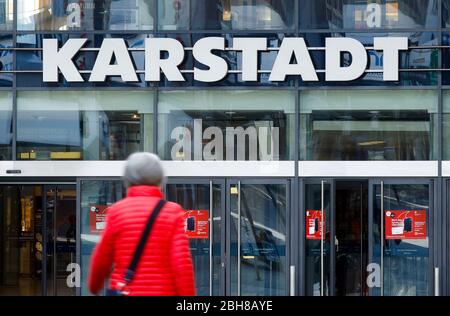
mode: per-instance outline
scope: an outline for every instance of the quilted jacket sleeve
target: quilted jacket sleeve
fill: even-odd
[[[195,296],[195,285],[193,268],[192,259],[189,247],[189,242],[184,229],[184,221],[181,209],[175,223],[174,233],[172,237],[171,254],[171,261],[172,273],[175,280],[177,295],[182,296]]]
[[[113,215],[108,212],[105,229],[103,232],[99,243],[96,247],[94,251],[92,256],[88,282],[88,286],[91,293],[96,294],[101,290],[103,286],[111,271],[113,263],[114,257],[114,236],[112,220]]]

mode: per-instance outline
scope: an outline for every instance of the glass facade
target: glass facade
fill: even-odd
[[[152,143],[153,109],[152,104],[153,94],[145,91],[125,94],[111,91],[83,92],[75,92],[41,91],[37,92],[22,92],[18,95],[17,136],[18,160],[59,160],[63,159],[76,160],[124,160],[131,153],[142,150],[152,151]]]
[[[0,258],[0,293],[10,285],[16,286],[30,276],[35,277],[28,287],[15,289],[19,294],[57,295],[63,293],[89,295],[86,283],[91,254],[100,237],[103,223],[95,217],[126,194],[120,179],[121,165],[131,152],[150,151],[160,155],[170,177],[163,189],[167,197],[191,211],[201,211],[209,215],[210,234],[207,238],[190,240],[199,295],[433,295],[437,281],[442,294],[450,294],[448,260],[450,247],[450,161],[450,0],[38,0],[0,0],[0,232],[0,245],[18,255],[11,262],[2,251]],[[353,38],[365,45],[368,56],[367,72],[350,82],[325,81],[325,38]],[[162,76],[161,82],[145,82],[145,38],[175,38],[183,44],[186,56],[179,66],[186,81],[173,83]],[[43,39],[57,39],[60,47],[71,38],[88,38],[85,48],[72,58],[86,82],[72,83],[61,78],[56,84],[42,81]],[[299,76],[289,76],[282,83],[268,80],[282,41],[288,37],[303,37],[320,81],[307,83]],[[138,82],[123,82],[119,76],[108,76],[104,82],[88,82],[101,43],[108,38],[124,38],[138,75]],[[230,71],[222,80],[211,84],[193,80],[192,69],[206,67],[193,58],[192,48],[197,41],[208,36],[224,37],[227,50],[212,52],[226,60]],[[373,37],[408,37],[409,49],[399,54],[399,81],[383,81],[384,55],[373,48]],[[258,80],[250,82],[242,80],[242,52],[233,50],[233,40],[242,37],[267,38],[268,50],[257,54]],[[418,212],[423,217],[421,238],[387,238],[386,211]],[[68,247],[55,248],[66,232],[53,229],[73,225],[73,217],[69,220],[43,202],[45,198],[76,215],[76,236],[69,238]],[[81,286],[74,291],[63,286],[64,264],[75,261],[81,266]],[[42,260],[29,260],[31,243],[21,246],[15,239],[41,235],[41,256],[48,255],[47,271],[34,263],[43,265]],[[367,283],[371,268],[383,274],[373,287]],[[47,181],[70,183],[71,188],[46,188]],[[31,262],[26,274],[13,267],[18,261]],[[27,227],[22,212],[31,216],[41,226]],[[344,52],[341,66],[352,65],[352,57]],[[21,178],[33,185],[15,185]],[[408,231],[408,220],[397,230]],[[438,268],[441,280],[435,280],[434,268]],[[297,268],[291,280],[291,267]],[[302,62],[293,57],[291,63]],[[51,231],[44,241],[44,232]]]
[[[21,31],[59,31],[82,30],[151,30],[153,27],[154,13],[153,0],[121,0],[117,1],[105,0],[89,0],[85,1],[61,0],[37,1],[17,0],[17,29]]]
[[[300,157],[304,160],[430,160],[436,159],[437,137],[437,92],[430,90],[389,90],[351,91],[339,90],[337,91],[305,91],[300,93],[301,140]]]
[[[436,0],[383,0],[379,1],[371,0],[367,1],[351,0],[300,0],[301,6],[299,19],[301,29],[351,29],[360,30],[381,28],[390,29],[415,28],[435,28],[439,26],[438,8],[439,4]],[[444,8],[447,1],[444,0]]]
[[[162,30],[256,30],[286,30],[294,28],[295,6],[295,0],[272,0],[268,1],[262,0],[253,1],[231,0],[213,0],[209,1],[201,0],[186,0],[174,2],[170,0],[160,0],[158,3],[158,28]]]
[[[158,153],[165,160],[272,160],[292,160],[294,155],[294,128],[295,98],[292,92],[222,91],[200,91],[191,92],[187,91],[169,92],[160,93],[158,107],[158,120],[159,124],[158,137]]]

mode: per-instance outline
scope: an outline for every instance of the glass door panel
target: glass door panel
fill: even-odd
[[[201,183],[169,183],[166,187],[166,196],[167,200],[176,202],[182,206],[185,211],[185,227],[190,243],[190,247],[194,265],[197,291],[197,295],[201,296],[220,295],[224,294],[223,286],[222,259],[222,213],[224,200],[223,196],[224,192],[223,188],[223,184],[208,181]]]
[[[45,186],[46,230],[46,240],[45,253],[47,254],[46,267],[46,283],[47,295],[58,296],[69,296],[76,295],[76,287],[68,287],[67,278],[70,272],[66,271],[70,263],[76,263],[76,190],[75,186]]]
[[[35,296],[42,295],[42,277],[43,273],[42,266],[43,253],[42,234],[43,215],[42,208],[42,193],[41,186],[28,185],[24,186],[10,185],[12,186],[0,186],[0,296]]]
[[[380,265],[381,277],[380,287],[372,289],[372,295],[401,296],[417,296],[430,295],[433,289],[432,270],[433,264],[430,246],[432,245],[431,230],[432,213],[430,196],[432,196],[432,183],[428,181],[422,182],[404,182],[380,181],[373,185],[373,224],[371,228],[372,244],[372,262]]]
[[[335,225],[335,259],[335,296],[366,296],[368,293],[366,283],[367,253],[368,249],[368,180],[351,180],[339,180],[335,181],[335,209],[334,213]]]
[[[330,240],[332,212],[332,207],[334,207],[334,203],[332,203],[332,193],[333,181],[320,180],[305,184],[305,208],[304,212],[305,220],[305,277],[305,293],[309,296],[327,296],[332,294],[332,288],[331,262],[332,256]],[[322,227],[326,227],[324,233]]]
[[[287,254],[287,230],[286,221],[288,217],[289,186],[287,181],[266,183],[261,181],[236,181],[228,182],[227,189],[229,211],[228,216],[229,220],[228,241],[229,266],[228,293],[232,295],[253,296],[266,296],[287,295],[288,284],[287,279],[288,267]]]
[[[107,208],[124,197],[125,191],[121,180],[101,180],[79,179],[80,195],[80,255],[81,277],[81,287],[79,294],[85,296],[90,295],[87,285],[87,281],[89,272],[89,267],[92,253],[99,240],[104,227],[105,213]],[[105,295],[105,288],[100,292]],[[105,282],[105,286],[108,287],[108,282]]]

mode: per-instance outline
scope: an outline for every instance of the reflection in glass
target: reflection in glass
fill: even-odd
[[[213,185],[212,210],[213,208],[213,241],[208,238],[190,238],[190,250],[193,258],[195,281],[198,296],[210,296],[210,278],[212,275],[212,283],[213,287],[212,292],[213,295],[223,295],[220,290],[221,256],[221,211],[222,207],[221,202],[221,186],[217,185]],[[207,212],[210,217],[210,184],[169,184],[167,187],[167,200],[175,202],[179,204],[187,211],[198,211]],[[210,257],[210,244],[212,242],[212,256]],[[210,258],[212,259],[212,271],[210,271]]]
[[[72,263],[76,263],[76,240],[77,236],[76,227],[76,191],[75,187],[47,187],[45,195],[45,206],[47,231],[46,242],[46,253],[47,291],[46,295],[59,296],[72,296],[76,295],[76,287],[68,287],[67,282],[68,273],[67,268]]]
[[[231,216],[230,236],[231,250],[231,295],[237,295],[239,286],[241,296],[274,296],[287,295],[286,276],[287,271],[286,250],[286,220],[287,214],[286,185],[280,184],[265,185],[261,184],[240,184],[240,194],[236,193],[237,185],[233,184],[231,190],[230,204]],[[238,240],[238,224],[240,220],[240,240]],[[238,202],[240,195],[240,219]],[[240,271],[238,271],[238,260],[240,260]],[[240,273],[240,285],[238,281],[238,273]],[[240,254],[237,252],[240,242]]]
[[[301,115],[301,136],[300,155],[302,160],[429,160],[435,157],[436,146],[437,94],[432,91],[385,91],[305,91],[300,93]]]
[[[383,295],[388,296],[424,296],[429,295],[430,288],[429,271],[430,256],[429,251],[430,209],[429,192],[429,185],[423,184],[418,184],[414,185],[410,184],[401,185],[397,184],[384,184],[383,197],[384,195],[384,203],[383,208],[385,212],[389,210],[425,210],[427,215],[426,224],[427,237],[424,239],[406,239],[388,240],[384,237],[384,259],[382,263],[384,267],[383,286]],[[374,243],[373,248],[374,262],[380,263],[380,241],[381,197],[380,185],[376,185],[374,189],[375,198],[374,201],[374,208],[373,237]],[[380,295],[380,289],[375,287],[373,294]]]
[[[158,0],[158,7],[159,29],[164,30],[184,30],[188,29],[201,30],[268,30],[289,29],[293,27],[295,2],[294,0],[255,0],[250,2],[243,0],[179,0],[175,1],[169,0]]]
[[[287,91],[181,91],[163,92],[159,95],[159,109],[158,152],[164,160],[287,160],[293,158],[294,124],[294,95]]]
[[[368,296],[367,275],[365,267],[367,267],[368,251],[368,198],[367,181],[353,181],[335,181],[335,210],[334,214],[335,224],[335,234],[336,238],[335,247],[335,296]]]
[[[443,148],[442,146],[443,152],[443,159],[446,160],[450,160],[450,91],[444,90],[443,93]]]
[[[80,211],[81,233],[80,237],[81,251],[80,255],[81,265],[81,295],[89,295],[90,293],[87,287],[87,280],[91,256],[96,244],[99,240],[101,231],[96,230],[96,225],[91,223],[91,208],[104,209],[123,198],[124,194],[123,186],[121,181],[95,180],[83,180],[81,183],[81,202]]]
[[[59,31],[74,30],[149,30],[153,29],[153,0],[87,0],[83,1],[73,0],[60,0],[40,1],[18,0],[18,30],[55,30]]]
[[[18,159],[27,160],[125,160],[129,154],[139,151],[142,142],[144,150],[151,150],[152,142],[153,106],[152,108],[153,96],[151,92],[136,92],[124,94],[120,92],[85,92],[81,94],[75,91],[69,92],[23,92],[18,95],[18,133],[17,137],[18,149]],[[146,132],[141,141],[141,131],[142,127]]]
[[[6,92],[1,92],[0,95],[0,160],[12,160],[12,147],[11,149],[12,141],[12,93]]]
[[[6,73],[0,73],[0,86],[8,87],[12,87],[13,77],[13,73],[7,73],[14,70],[14,63],[13,59],[14,53],[12,49],[13,45],[12,35],[4,34],[0,34],[0,71],[4,72]]]
[[[12,30],[13,28],[13,7],[14,1],[12,0],[0,0],[0,30]]]
[[[42,295],[43,269],[43,224],[42,191],[40,186],[0,186],[0,296],[37,296]]]
[[[319,296],[323,293],[324,296],[329,296],[331,291],[330,276],[330,253],[331,197],[331,187],[329,183],[324,183],[323,201],[325,234],[323,237],[324,241],[323,249],[323,253],[321,253],[321,239],[306,238],[305,259],[305,292],[307,296]],[[305,187],[305,217],[307,212],[316,211],[321,211],[322,207],[322,184],[307,184]],[[322,269],[323,271],[323,292],[321,288],[322,278]],[[323,268],[322,265],[322,259],[323,261]]]
[[[366,29],[387,28],[391,29],[400,28],[431,28],[438,27],[438,1],[430,0],[371,0],[367,1],[351,0],[332,1],[324,0],[301,0],[300,13],[299,17],[301,29]]]

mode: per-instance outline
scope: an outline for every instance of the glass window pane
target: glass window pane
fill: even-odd
[[[0,160],[12,160],[12,98],[12,93],[8,92],[0,92]]]
[[[124,191],[122,181],[90,180],[81,181],[81,205],[80,209],[81,215],[81,234],[80,236],[81,250],[80,256],[81,260],[81,295],[89,295],[90,293],[87,287],[87,281],[91,257],[93,250],[100,239],[101,229],[97,229],[97,218],[92,215],[92,209],[104,213],[105,209],[124,197]]]
[[[438,1],[430,0],[381,0],[377,1],[373,0],[366,1],[352,0],[331,1],[325,0],[300,0],[299,20],[301,29],[367,29],[386,28],[390,29],[409,28],[433,28],[438,27]]]
[[[450,26],[450,0],[442,0],[442,27],[449,28]]]
[[[285,160],[293,159],[295,112],[295,100],[294,93],[289,91],[177,91],[175,92],[163,92],[159,95],[158,114],[159,129],[158,134],[158,152],[164,160]]]
[[[90,91],[47,92],[22,92],[18,94],[18,113],[17,158],[25,160],[117,160],[125,160],[129,154],[141,150],[141,146],[146,151],[152,151],[153,105],[153,92],[130,92],[126,93],[115,91],[108,92]]]
[[[437,95],[436,91],[418,90],[412,91],[400,90],[394,91],[388,90],[340,91],[305,91],[300,93],[300,119],[301,133],[300,156],[302,160],[425,160],[436,159],[437,123]]]
[[[295,0],[256,0],[252,1],[240,0],[159,0],[158,7],[159,29],[164,30],[182,30],[186,29],[203,30],[265,30],[288,29],[293,28]]]
[[[73,30],[149,30],[153,29],[153,20],[154,0],[87,0],[83,1],[73,0],[58,0],[40,1],[18,0],[18,30],[56,30],[60,31]]]
[[[0,30],[12,30],[13,28],[13,0],[0,0]]]
[[[14,69],[13,57],[14,53],[11,49],[13,46],[12,35],[4,34],[0,34],[0,71],[13,71]],[[0,73],[0,86],[8,87],[12,86],[13,77],[13,73]]]
[[[443,94],[443,159],[446,160],[450,160],[450,91],[444,89]]]

